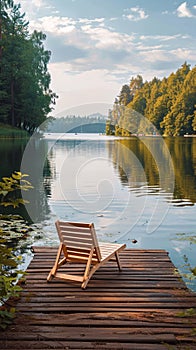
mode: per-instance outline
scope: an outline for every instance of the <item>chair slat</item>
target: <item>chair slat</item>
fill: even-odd
[[[73,242],[65,240],[65,242],[67,249],[72,248],[72,249],[76,248],[80,248],[80,247],[87,250],[90,250],[92,246],[92,244],[90,244],[82,242],[81,243],[77,242]]]
[[[70,233],[68,232],[75,234],[73,233],[82,234],[86,234],[90,236],[91,236],[90,229],[88,228],[77,228],[73,226],[69,227],[61,227],[60,225],[61,232],[65,232]]]
[[[89,235],[89,231],[88,233],[78,232],[74,231],[76,232],[71,231],[61,230],[61,232],[62,234],[67,236],[68,237],[78,237],[78,239],[88,239],[92,241],[92,238],[90,234]]]
[[[75,226],[77,228],[90,228],[90,225],[92,225],[87,223],[73,222],[66,222],[58,221],[59,225],[59,226],[63,227],[67,226],[68,227],[74,226],[73,227]]]
[[[99,247],[101,252],[102,260],[106,259],[104,258],[106,257],[110,254],[112,254],[112,252],[115,252],[122,248],[122,245],[121,244],[109,243],[101,242],[100,244],[99,242]]]
[[[83,245],[81,247],[86,244],[88,246],[92,246],[93,244],[92,240],[88,239],[85,238],[85,240],[82,236],[82,238],[76,237],[66,236],[65,234],[61,235],[63,236],[64,241],[66,244],[67,246],[70,243],[79,243]]]
[[[75,249],[75,251],[71,249],[68,249],[68,259],[72,259],[73,257],[80,258],[84,260],[88,259],[89,258],[89,254],[90,250],[81,252],[77,252]],[[98,261],[96,254],[94,252],[93,257],[93,261],[94,259],[97,263]]]

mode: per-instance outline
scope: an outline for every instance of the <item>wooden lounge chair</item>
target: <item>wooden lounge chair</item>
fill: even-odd
[[[89,224],[85,223],[66,222],[58,221],[55,223],[60,241],[60,245],[57,254],[55,263],[48,276],[46,281],[50,281],[52,277],[60,279],[72,281],[81,282],[81,287],[85,289],[90,279],[97,269],[110,259],[115,258],[119,270],[121,270],[120,262],[119,258],[118,253],[126,247],[126,244],[104,243],[98,243],[95,230],[93,222]],[[83,276],[74,275],[57,272],[60,267],[67,262],[79,262],[85,264],[85,270]]]

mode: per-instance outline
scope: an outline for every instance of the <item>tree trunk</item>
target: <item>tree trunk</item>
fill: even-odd
[[[11,125],[14,126],[15,126],[15,117],[14,102],[14,81],[12,78],[11,85]]]
[[[2,11],[1,0],[0,1],[0,60],[1,62],[2,54]]]

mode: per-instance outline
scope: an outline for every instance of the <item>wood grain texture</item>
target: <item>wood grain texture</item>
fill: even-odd
[[[0,349],[5,350],[34,349],[38,350],[45,349],[110,349],[161,350],[196,349],[195,331],[196,327],[196,315],[192,312],[196,307],[196,294],[188,290],[181,278],[174,272],[175,268],[168,255],[164,250],[148,250],[126,249],[119,254],[122,268],[120,273],[113,262],[108,262],[94,274],[86,290],[82,290],[78,284],[73,282],[69,283],[59,280],[55,280],[51,283],[47,283],[46,278],[55,260],[57,248],[41,247],[34,247],[34,257],[27,270],[26,281],[20,299],[17,303],[17,316],[11,326],[5,331],[0,332]],[[85,266],[76,263],[73,268],[68,265],[63,266],[64,273],[79,275],[83,275]]]

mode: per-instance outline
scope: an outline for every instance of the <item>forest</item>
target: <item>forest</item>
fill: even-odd
[[[133,134],[152,135],[160,134],[166,136],[182,136],[186,134],[196,134],[196,66],[191,69],[190,65],[185,62],[175,73],[172,72],[167,78],[159,79],[155,77],[150,81],[144,82],[142,76],[132,77],[129,84],[123,85],[119,95],[115,100],[112,111],[110,109],[106,127],[106,135],[116,135],[129,136]]]
[[[96,113],[91,115],[80,117],[82,116],[73,115],[69,115],[65,117],[57,118],[50,117],[47,121],[47,126],[45,129],[46,132],[63,133],[61,132],[76,133],[105,133],[106,123],[106,116],[100,114],[100,113]]]
[[[28,23],[25,19],[25,14],[22,14],[20,4],[15,5],[13,0],[1,0],[0,3],[0,107],[0,123],[10,125],[26,131],[31,134],[38,128],[40,124],[44,122],[48,115],[52,110],[57,96],[50,88],[51,78],[47,66],[49,62],[51,53],[43,47],[46,36],[44,33],[35,31],[29,35]]]

